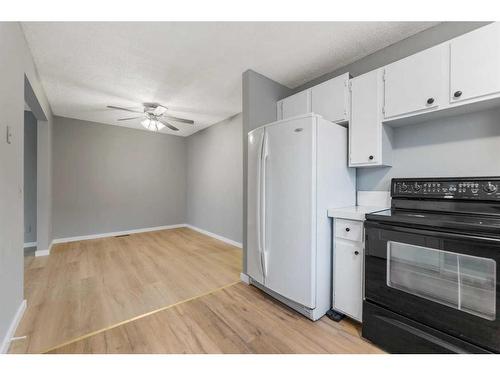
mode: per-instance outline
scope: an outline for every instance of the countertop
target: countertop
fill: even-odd
[[[345,219],[363,221],[365,220],[365,216],[367,213],[371,213],[388,209],[391,207],[369,206],[347,206],[349,207],[344,207],[328,209],[328,216],[331,217]]]

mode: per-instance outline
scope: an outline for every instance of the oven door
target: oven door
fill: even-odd
[[[500,239],[495,239],[427,230],[402,227],[376,222],[366,221],[365,280],[365,297],[368,301],[418,322],[461,339],[500,353],[499,300],[499,283],[497,267],[500,261]]]

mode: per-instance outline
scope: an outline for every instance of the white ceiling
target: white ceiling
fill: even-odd
[[[241,74],[249,68],[292,88],[345,65],[436,24],[429,22],[323,22],[303,23],[291,22],[239,23],[165,22],[133,23],[111,22],[70,23],[52,22],[27,22],[22,25],[43,85],[55,115],[142,129],[139,120],[116,122],[119,117],[131,117],[131,113],[105,109],[109,105],[140,108],[142,102],[157,102],[169,107],[168,114],[195,119],[195,126],[172,122],[182,131],[174,134],[186,136],[222,120],[241,111]]]

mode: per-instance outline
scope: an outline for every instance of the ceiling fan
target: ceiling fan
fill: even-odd
[[[194,124],[193,120],[186,119],[172,116],[166,114],[167,107],[161,105],[157,103],[143,103],[143,111],[133,109],[115,106],[106,106],[110,109],[116,109],[141,114],[141,116],[121,118],[116,121],[125,121],[143,118],[140,124],[150,131],[158,131],[165,127],[165,126],[174,131],[178,131],[180,130],[169,122],[169,120],[188,124]]]

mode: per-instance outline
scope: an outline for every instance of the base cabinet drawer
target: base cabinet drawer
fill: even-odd
[[[362,320],[363,281],[363,262],[364,256],[363,243],[336,238],[334,246],[334,256],[333,305],[334,309],[347,315],[359,321]]]
[[[335,219],[335,223],[334,234],[336,238],[339,238],[354,241],[363,241],[363,223],[359,221],[351,220],[339,219]]]

